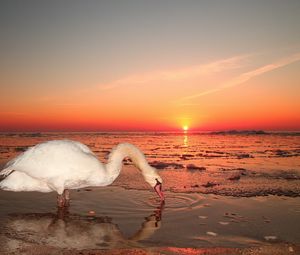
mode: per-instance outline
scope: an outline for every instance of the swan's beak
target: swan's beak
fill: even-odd
[[[160,183],[156,178],[156,182],[157,182],[155,186],[154,185],[154,189],[158,195],[161,199],[163,201],[165,200],[164,195],[162,191],[162,183]]]

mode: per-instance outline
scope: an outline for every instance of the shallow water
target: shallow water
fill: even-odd
[[[0,133],[0,165],[4,165],[10,159],[39,142],[56,139],[70,139],[80,141],[89,146],[104,163],[112,147],[121,142],[129,142],[138,146],[145,154],[150,164],[157,168],[164,181],[163,186],[166,191],[167,199],[165,204],[160,204],[155,194],[144,181],[141,175],[128,159],[124,162],[124,169],[112,186],[89,190],[71,191],[72,203],[69,211],[56,211],[56,195],[52,193],[21,192],[17,193],[0,191],[0,249],[14,250],[25,244],[47,245],[51,247],[85,249],[111,249],[109,248],[168,246],[174,247],[241,247],[281,242],[300,243],[300,232],[297,224],[300,214],[300,136],[293,134],[245,135],[190,134],[186,133],[73,133]],[[269,194],[286,196],[256,196]]]
[[[3,249],[14,249],[27,243],[48,245],[53,247],[62,248],[91,249],[109,249],[113,248],[166,246],[179,247],[243,247],[282,242],[300,244],[300,231],[297,224],[300,214],[300,198],[278,197],[274,196],[253,198],[239,198],[208,195],[166,192],[167,199],[165,204],[160,204],[153,192],[145,191],[126,190],[116,187],[98,188],[89,191],[84,190],[72,191],[72,202],[69,210],[57,212],[55,204],[55,193],[44,194],[33,192],[26,193],[0,192],[0,213],[1,245]]]

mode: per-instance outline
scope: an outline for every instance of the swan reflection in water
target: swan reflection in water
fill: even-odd
[[[28,243],[33,244],[47,245],[58,248],[81,249],[95,249],[137,247],[143,246],[139,241],[149,239],[161,226],[161,222],[162,212],[164,204],[162,202],[142,223],[140,229],[132,236],[128,238],[123,235],[118,225],[112,222],[112,218],[108,217],[84,216],[69,213],[66,209],[58,209],[57,214],[53,213],[38,213],[10,215],[5,230],[5,236],[11,241],[20,241],[24,244]],[[8,245],[14,242],[5,242]]]

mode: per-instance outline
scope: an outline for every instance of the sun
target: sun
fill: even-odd
[[[181,128],[185,131],[186,131],[190,128],[186,125],[185,125]]]

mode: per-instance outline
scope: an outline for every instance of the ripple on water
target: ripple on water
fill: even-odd
[[[132,190],[126,192],[122,193],[116,192],[102,192],[102,198],[107,202],[101,205],[101,211],[106,211],[109,213],[113,214],[116,212],[120,213],[121,212],[126,214],[124,215],[133,214],[138,214],[146,212],[150,212],[157,209],[161,209],[165,212],[175,212],[200,208],[207,207],[207,199],[203,196],[199,194],[195,193],[175,193],[165,192],[166,199],[164,204],[159,199],[154,192],[141,191],[137,192]]]
[[[198,194],[191,194],[171,193],[166,193],[166,201],[164,205],[164,209],[167,211],[171,211],[173,212],[185,210],[190,209],[195,209],[200,208],[205,206],[204,199],[205,201],[204,197]],[[156,207],[159,202],[158,198],[152,197],[144,201],[145,205],[149,207]]]

